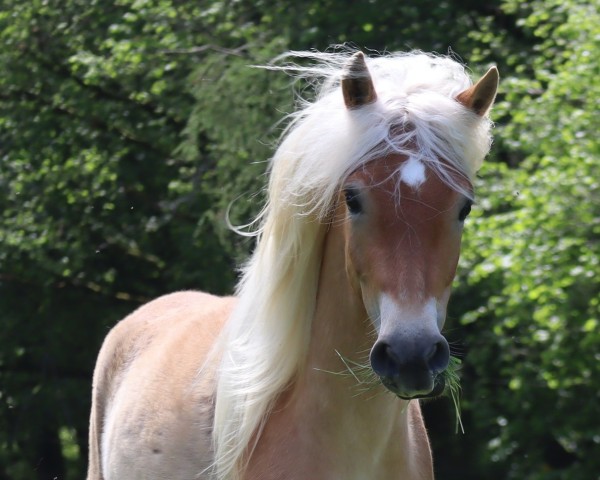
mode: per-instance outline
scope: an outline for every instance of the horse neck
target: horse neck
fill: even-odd
[[[333,400],[343,400],[342,404],[351,404],[350,399],[356,399],[356,404],[364,404],[366,409],[370,409],[372,401],[377,401],[378,405],[387,404],[396,407],[404,402],[387,393],[384,387],[378,384],[371,386],[372,390],[360,395],[361,387],[348,368],[356,364],[369,365],[369,351],[376,338],[375,329],[365,309],[357,279],[352,278],[347,265],[344,226],[342,222],[333,222],[325,238],[315,313],[313,320],[307,359],[299,381],[308,380],[308,392],[311,384],[319,385],[319,392],[334,396]]]
[[[408,403],[393,396],[379,382],[370,386],[361,385],[347,368],[344,362],[368,365],[368,355],[375,338],[374,328],[366,312],[357,282],[349,276],[346,262],[344,226],[341,222],[333,222],[325,238],[316,307],[313,322],[307,360],[293,389],[291,404],[295,406],[295,420],[307,430],[321,436],[323,445],[339,445],[346,456],[363,455],[367,450],[374,454],[372,458],[384,457],[390,446],[397,452],[408,432]],[[354,443],[356,449],[349,448]]]
[[[311,338],[306,359],[295,380],[278,398],[253,452],[245,479],[254,480],[272,480],[283,478],[294,480],[309,478],[320,480],[339,479],[385,478],[432,479],[429,448],[424,430],[415,431],[414,425],[421,420],[417,403],[403,401],[390,394],[379,383],[363,394],[357,382],[345,368],[340,354],[351,361],[366,363],[373,333],[359,291],[346,274],[344,226],[335,221],[325,237],[316,307],[311,329]]]
[[[341,357],[349,361],[363,364],[368,363],[369,349],[374,340],[373,327],[369,320],[361,296],[357,281],[350,276],[346,264],[344,226],[338,222],[334,222],[325,237],[319,280],[318,293],[312,327],[306,367],[303,373],[309,377],[324,376],[328,382],[332,377],[325,372],[343,371],[345,366]]]

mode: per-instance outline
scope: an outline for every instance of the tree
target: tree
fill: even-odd
[[[202,189],[205,174],[211,167],[201,132],[197,132],[199,153],[193,161],[178,149],[194,100],[185,85],[199,58],[220,45],[223,57],[234,52],[240,40],[220,41],[216,26],[221,18],[206,13],[194,2],[146,1],[118,1],[110,6],[75,0],[61,3],[60,10],[48,2],[5,1],[0,16],[0,158],[0,306],[4,323],[0,339],[0,475],[4,478],[81,478],[86,455],[90,379],[95,356],[108,327],[141,302],[170,290],[197,287],[219,292],[230,288],[234,275],[230,256],[219,252],[225,249],[212,220],[212,198]]]
[[[599,470],[598,436],[600,364],[597,355],[600,294],[600,145],[596,138],[600,122],[597,111],[600,98],[599,63],[593,54],[600,46],[600,18],[595,7],[584,2],[543,0],[531,3],[505,2],[504,11],[521,16],[524,27],[539,39],[531,65],[524,65],[502,83],[507,92],[499,113],[510,117],[510,122],[499,129],[500,145],[524,158],[516,170],[498,165],[486,168],[478,190],[484,191],[480,217],[475,220],[466,245],[460,298],[466,314],[462,318],[473,346],[467,357],[466,394],[483,453],[490,466],[488,478],[540,479],[555,478],[593,478]],[[522,75],[531,68],[533,77]]]

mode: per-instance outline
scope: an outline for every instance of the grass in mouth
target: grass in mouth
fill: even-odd
[[[452,401],[454,407],[456,418],[455,430],[457,434],[459,430],[464,434],[465,433],[463,424],[461,419],[460,396],[461,387],[460,386],[460,377],[457,371],[460,369],[462,361],[456,357],[450,356],[449,366],[440,374],[444,377],[446,387],[444,391],[444,394],[448,395]]]
[[[339,351],[335,350],[336,354],[344,365],[344,369],[337,372],[335,371],[316,369],[320,371],[338,376],[353,378],[356,382],[355,386],[358,387],[358,394],[366,393],[381,385],[380,379],[379,378],[372,369],[369,361],[362,362],[358,362],[350,359],[341,354]]]
[[[373,371],[368,361],[363,363],[354,361],[346,357],[336,350],[336,353],[346,369],[338,372],[322,370],[327,373],[342,376],[351,377],[356,381],[356,385],[359,389],[358,394],[369,392],[382,383],[379,378]],[[462,362],[459,358],[451,356],[448,367],[442,372],[437,375],[441,375],[445,383],[444,395],[448,395],[450,398],[454,407],[456,418],[456,434],[459,430],[464,434],[464,427],[461,419],[460,398],[460,377],[458,372]]]

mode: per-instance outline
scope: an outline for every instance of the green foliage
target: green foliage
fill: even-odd
[[[462,324],[452,332],[469,349],[461,365],[463,435],[456,435],[452,401],[426,404],[439,478],[490,479],[590,479],[598,473],[600,359],[597,352],[600,341],[600,143],[595,139],[600,126],[599,14],[596,5],[577,0],[415,2],[329,0],[303,3],[269,0],[250,2],[201,2],[166,0],[63,1],[58,9],[52,2],[6,0],[0,13],[0,301],[3,325],[0,335],[0,477],[13,479],[82,478],[85,469],[91,371],[101,340],[114,322],[145,300],[175,289],[198,288],[220,293],[230,291],[236,276],[234,268],[253,244],[230,233],[225,221],[228,210],[233,224],[244,225],[260,207],[266,162],[282,127],[277,121],[294,107],[286,76],[255,68],[287,49],[325,48],[346,41],[382,51],[415,48],[446,53],[449,48],[463,55],[476,72],[493,62],[498,62],[502,76],[494,153],[478,180],[479,204],[466,230],[462,266],[451,306]]]
[[[85,465],[90,376],[101,339],[116,320],[144,300],[172,290],[187,288],[228,291],[234,279],[231,258],[215,231],[224,218],[209,210],[214,198],[202,186],[210,167],[200,142],[198,155],[193,160],[178,152],[181,136],[193,107],[193,95],[187,90],[188,79],[204,50],[196,51],[197,45],[205,44],[212,26],[208,20],[203,30],[196,22],[204,13],[196,3],[157,1],[115,2],[109,9],[97,2],[67,1],[58,8],[49,2],[4,2],[0,18],[0,250],[0,304],[3,320],[0,354],[0,478],[82,478]],[[65,446],[65,430],[78,445],[81,456]]]
[[[204,176],[204,191],[211,199],[210,222],[218,222],[227,216],[233,225],[252,232],[252,227],[244,228],[244,224],[256,215],[262,203],[262,189],[270,155],[276,145],[281,129],[276,123],[275,111],[291,112],[293,100],[288,79],[283,76],[275,75],[257,66],[265,65],[284,49],[280,41],[276,41],[272,44],[265,44],[259,49],[250,48],[247,56],[233,56],[224,63],[222,56],[217,54],[208,56],[190,78],[190,87],[195,99],[194,108],[190,115],[179,150],[195,165],[200,151],[209,165]],[[241,260],[246,257],[251,243],[242,242],[228,230],[219,229],[218,233],[225,243],[235,243],[236,251],[227,252]],[[198,132],[203,132],[204,139],[198,139]],[[201,150],[199,141],[205,142]]]
[[[498,129],[501,144],[525,157],[518,170],[487,166],[479,186],[482,197],[480,216],[471,224],[463,259],[462,298],[470,311],[462,317],[473,343],[488,346],[474,349],[469,357],[473,378],[463,382],[473,395],[470,406],[480,425],[495,433],[488,439],[487,455],[506,471],[501,478],[530,479],[563,478],[589,478],[600,470],[598,424],[594,419],[600,418],[600,364],[598,355],[600,300],[600,147],[596,137],[600,122],[598,107],[600,99],[599,64],[593,54],[600,46],[600,17],[595,7],[578,2],[539,1],[529,5],[531,9],[522,22],[540,41],[532,65],[534,78],[511,77],[502,82],[507,93],[499,109],[512,120]],[[508,2],[506,9],[523,8],[518,2]],[[563,469],[551,475],[548,471],[558,466]]]

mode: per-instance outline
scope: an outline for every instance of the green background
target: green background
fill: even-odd
[[[455,434],[451,400],[442,399],[425,404],[438,479],[590,480],[600,478],[600,119],[600,11],[598,3],[575,0],[342,1],[88,0],[2,0],[0,22],[0,479],[83,479],[86,466],[87,428],[92,368],[103,337],[117,320],[146,300],[177,289],[204,289],[218,294],[232,291],[236,267],[252,248],[251,242],[228,231],[224,219],[230,202],[232,222],[242,224],[259,209],[266,162],[282,127],[277,121],[293,108],[293,95],[285,75],[252,68],[289,49],[323,49],[347,41],[366,51],[424,50],[459,55],[477,77],[495,63],[501,71],[501,89],[493,116],[496,123],[494,148],[477,181],[478,200],[465,230],[464,248],[446,330],[454,351],[462,357],[462,417],[466,432]]]

